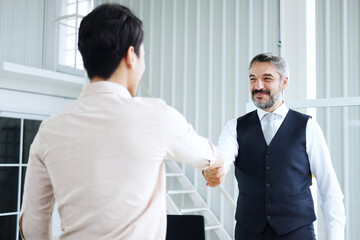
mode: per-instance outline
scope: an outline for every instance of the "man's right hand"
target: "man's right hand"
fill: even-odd
[[[220,155],[219,154],[216,160],[213,164],[213,165],[206,169],[202,171],[203,174],[206,181],[207,181],[206,185],[210,187],[215,187],[219,185],[225,181],[225,173],[223,165],[224,165],[224,161],[222,159]]]

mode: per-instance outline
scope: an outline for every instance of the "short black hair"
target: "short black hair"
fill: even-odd
[[[127,7],[117,4],[104,4],[95,8],[92,12],[85,16],[81,22],[79,30],[78,48],[82,56],[84,66],[90,79],[97,77],[108,79],[114,72],[122,60],[130,46],[134,47],[135,52],[139,57],[140,47],[143,42],[143,38],[142,21],[135,16]]]

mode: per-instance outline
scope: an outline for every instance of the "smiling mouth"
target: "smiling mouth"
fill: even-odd
[[[270,95],[270,91],[268,90],[253,90],[252,93],[253,96],[258,99],[262,99],[265,95]]]

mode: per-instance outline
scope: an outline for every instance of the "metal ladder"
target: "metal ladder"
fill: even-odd
[[[207,240],[230,240],[232,239],[202,198],[186,175],[183,173],[181,168],[175,160],[167,159],[165,162],[166,166],[167,196],[167,214],[176,214],[180,215],[184,214],[189,215],[203,215],[205,219],[205,231]]]

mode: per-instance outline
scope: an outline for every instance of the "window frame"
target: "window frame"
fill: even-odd
[[[16,212],[8,212],[0,213],[0,217],[12,216],[16,216],[16,240],[21,239],[19,233],[19,216],[21,208],[21,203],[23,188],[22,190],[23,174],[23,168],[28,168],[28,163],[24,163],[23,160],[24,135],[25,120],[29,120],[40,121],[44,120],[44,119],[49,116],[35,114],[31,114],[16,112],[12,112],[0,111],[0,118],[7,118],[20,120],[20,135],[19,144],[20,142],[19,151],[19,158],[17,163],[0,163],[0,168],[7,167],[14,167],[18,168],[18,172],[17,195],[17,207]]]
[[[78,29],[81,21],[84,16],[79,13],[79,3],[88,2],[92,5],[92,9],[89,10],[89,12],[93,9],[98,5],[98,1],[92,0],[74,0],[74,3],[70,3],[72,4],[76,4],[75,9],[75,13],[67,14],[61,14],[63,5],[64,5],[63,0],[58,0],[58,7],[57,16],[54,20],[56,23],[57,33],[56,40],[57,38],[56,59],[56,71],[82,77],[85,75],[85,70],[77,68],[78,62],[79,62],[78,57],[79,56],[77,43],[78,41]],[[75,18],[75,26],[67,26],[69,28],[75,28],[74,44],[72,49],[64,47],[65,50],[62,50],[61,42],[60,40],[62,28],[61,26],[66,26],[62,21],[72,19]],[[60,60],[61,54],[63,54],[62,58],[66,58],[66,53],[62,52],[69,49],[74,51],[72,55],[74,59],[74,63],[70,66],[62,64]],[[64,41],[66,42],[66,38]],[[82,59],[81,62],[82,64]]]

